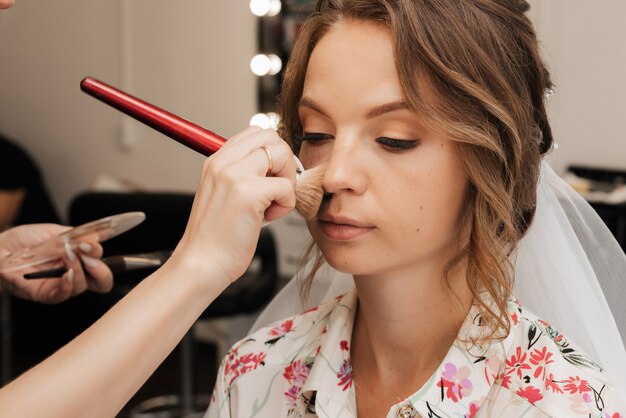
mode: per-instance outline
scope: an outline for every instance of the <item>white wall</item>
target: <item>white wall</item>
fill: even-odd
[[[532,13],[543,47],[544,55],[550,67],[556,86],[556,93],[550,101],[549,110],[551,121],[559,148],[551,157],[556,169],[560,171],[568,164],[574,163],[619,168],[626,171],[626,45],[626,2],[622,0],[530,0]]]
[[[247,0],[181,0],[175,3],[158,0],[66,0],[62,1],[18,0],[16,6],[0,18],[0,130],[21,141],[40,162],[59,209],[65,212],[68,200],[79,191],[85,189],[98,173],[108,173],[132,179],[153,188],[192,191],[197,183],[202,157],[90,98],[79,91],[78,84],[83,75],[92,75],[227,136],[243,129],[255,109],[255,80],[248,68],[249,59],[256,51],[255,18],[249,13]],[[550,114],[559,148],[552,158],[558,172],[567,164],[574,163],[626,168],[626,48],[622,45],[626,37],[626,2],[622,0],[530,0],[534,19],[557,87],[557,93],[550,101]],[[301,223],[295,216],[273,226],[279,231],[279,245],[291,251],[281,251],[281,269],[286,275],[294,270],[299,251],[297,243],[304,240]],[[127,153],[120,146],[120,131],[135,144],[133,150]]]
[[[68,0],[62,1],[18,0],[13,8],[0,17],[0,130],[24,145],[39,162],[59,209],[64,213],[69,199],[79,191],[85,189],[97,174],[106,173],[131,179],[147,186],[160,189],[194,191],[200,171],[203,157],[133,121],[123,123],[124,116],[79,91],[79,82],[85,75],[91,75],[143,98],[226,136],[232,135],[246,126],[256,107],[255,80],[249,69],[249,59],[256,52],[255,25],[246,1],[183,0],[174,3],[161,0]],[[134,146],[130,152],[120,148],[120,133],[124,125]]]

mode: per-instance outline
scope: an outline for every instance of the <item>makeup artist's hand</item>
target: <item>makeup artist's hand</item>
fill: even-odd
[[[11,7],[14,3],[16,1],[12,0],[0,0],[0,9],[7,9]]]
[[[185,233],[172,257],[174,262],[180,261],[197,271],[215,274],[216,267],[222,271],[226,285],[240,277],[246,270],[254,254],[263,222],[275,220],[285,215],[295,207],[296,166],[291,148],[273,130],[251,127],[229,139],[221,149],[205,161],[201,178]],[[270,158],[264,147],[269,150]]]
[[[111,270],[99,259],[102,255],[102,248],[98,242],[85,240],[80,243],[76,252],[68,247],[60,263],[64,264],[68,271],[61,278],[39,279],[25,280],[22,275],[30,271],[20,270],[4,273],[0,272],[0,282],[3,288],[18,297],[44,303],[59,303],[88,289],[102,293],[107,292],[112,288],[113,280]],[[70,228],[69,227],[53,224],[32,224],[14,227],[0,234],[0,257],[27,247],[33,246]]]

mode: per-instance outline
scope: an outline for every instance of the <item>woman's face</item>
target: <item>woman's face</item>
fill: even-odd
[[[371,22],[345,21],[336,26],[322,38],[311,54],[299,109],[304,135],[299,156],[306,167],[328,162],[328,166],[322,183],[327,195],[317,217],[308,223],[309,229],[329,264],[338,270],[358,275],[408,271],[425,263],[446,263],[459,250],[458,223],[462,210],[468,182],[459,157],[458,145],[442,132],[427,129],[418,115],[407,108],[395,66],[391,38],[389,30]]]
[[[13,0],[0,0],[0,9],[7,9],[13,5],[15,1]]]

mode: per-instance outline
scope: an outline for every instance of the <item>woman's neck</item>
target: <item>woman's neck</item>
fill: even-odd
[[[379,382],[404,386],[422,383],[425,376],[429,377],[443,359],[454,341],[472,303],[472,295],[466,283],[464,272],[466,267],[462,264],[450,272],[447,283],[442,276],[443,267],[434,265],[420,267],[420,270],[399,271],[380,276],[355,277],[359,303],[353,332],[352,355],[356,381],[364,375]],[[416,382],[397,382],[398,376],[415,378]],[[366,364],[367,371],[360,370]]]

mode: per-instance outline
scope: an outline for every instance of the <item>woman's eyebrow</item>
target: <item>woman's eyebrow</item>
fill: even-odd
[[[404,110],[409,109],[408,105],[403,101],[397,101],[377,106],[373,108],[367,112],[366,117],[367,119],[371,119],[382,115],[388,113],[400,110]]]
[[[328,117],[327,113],[323,110],[321,106],[311,99],[304,97],[303,96],[299,102],[298,108],[299,107],[306,107],[311,109],[319,113],[324,116]]]
[[[400,110],[410,109],[406,102],[402,101],[397,101],[380,105],[373,108],[367,111],[366,116],[365,114],[366,119],[372,119],[376,117],[380,116],[384,114]],[[316,102],[309,98],[303,97],[299,103],[299,107],[306,107],[311,109],[319,113],[324,116],[328,117],[328,114]]]

